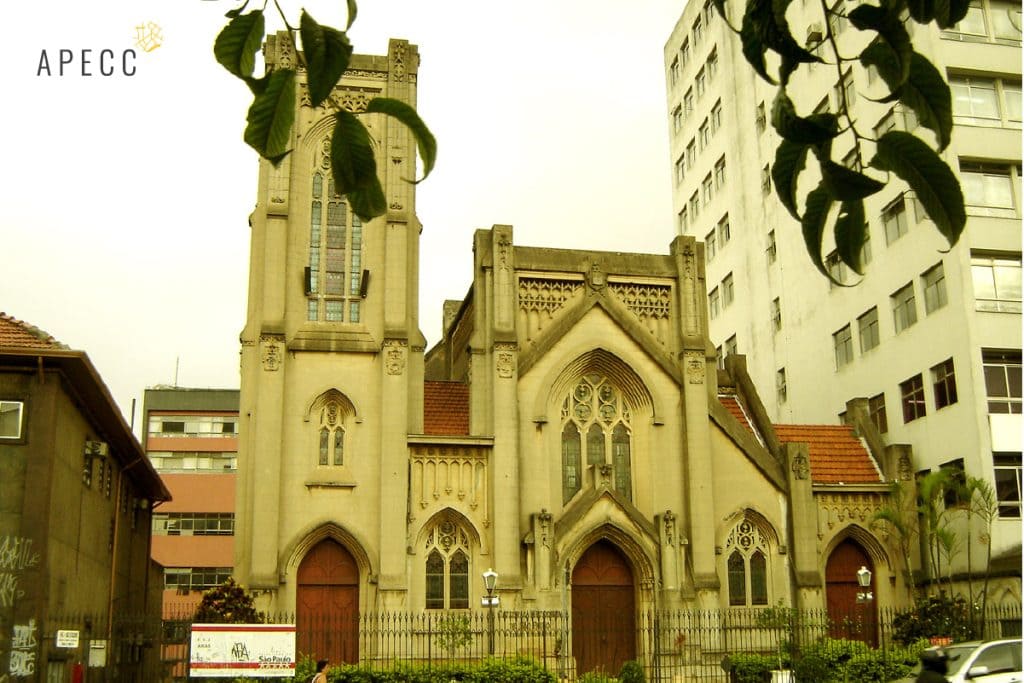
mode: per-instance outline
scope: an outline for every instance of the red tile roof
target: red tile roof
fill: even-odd
[[[0,347],[23,348],[67,349],[67,347],[56,340],[52,336],[38,328],[0,311]]]
[[[424,381],[424,433],[428,435],[444,435],[461,436],[469,434],[469,386],[460,382],[440,381]]]
[[[736,395],[727,393],[718,395],[718,400],[737,421],[749,431],[763,445],[764,441],[761,435],[751,422],[749,417],[745,410],[740,403]]]
[[[878,468],[861,439],[855,435],[851,426],[847,425],[832,426],[828,425],[774,425],[775,432],[782,443],[808,443],[812,479],[815,483],[832,484],[841,484],[880,483],[884,481]]]

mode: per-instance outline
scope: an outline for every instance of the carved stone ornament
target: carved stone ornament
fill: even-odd
[[[898,463],[898,477],[900,481],[909,481],[912,476],[912,467],[910,457],[905,453],[900,455]]]
[[[600,265],[596,262],[591,265],[590,271],[587,276],[588,285],[595,290],[602,290],[606,284],[606,273],[602,270]]]
[[[406,45],[403,43],[397,43],[394,50],[391,67],[391,73],[396,81],[400,81],[404,80],[406,73],[405,61],[406,57]]]
[[[808,478],[810,471],[808,459],[803,453],[797,453],[794,457],[791,464],[791,468],[796,479],[801,480],[805,480]]]
[[[495,346],[496,354],[496,368],[498,376],[502,378],[512,378],[515,364],[514,346],[507,344],[501,344]]]
[[[511,242],[506,235],[502,235],[498,241],[499,267],[502,270],[508,270],[509,266],[509,259],[511,246]]]
[[[280,338],[272,335],[262,335],[260,339],[262,367],[266,371],[275,371],[280,368],[282,361],[282,349],[283,345]]]
[[[692,384],[702,384],[705,382],[706,364],[703,354],[695,351],[687,351],[684,356],[685,372],[688,382]]]
[[[670,546],[674,545],[675,535],[675,529],[676,515],[670,510],[666,510],[663,516],[664,530],[665,534],[666,544]]]
[[[394,340],[384,342],[386,371],[388,375],[400,375],[404,372],[405,366],[405,342]]]

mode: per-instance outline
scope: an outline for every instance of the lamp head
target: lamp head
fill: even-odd
[[[490,568],[482,574],[485,588],[488,594],[492,593],[495,588],[498,575],[493,569]]]
[[[871,586],[872,573],[866,566],[862,566],[856,573],[858,585],[863,588],[867,588]]]

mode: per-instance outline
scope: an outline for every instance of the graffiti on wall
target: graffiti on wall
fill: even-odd
[[[21,573],[38,565],[40,559],[38,553],[34,552],[32,539],[10,536],[5,536],[0,541],[0,607],[9,607],[13,606],[15,599],[22,596],[22,592],[19,588],[19,579]]]
[[[35,673],[36,652],[38,645],[35,619],[30,619],[27,624],[15,625],[12,632],[9,669],[9,673],[12,678],[29,677]]]

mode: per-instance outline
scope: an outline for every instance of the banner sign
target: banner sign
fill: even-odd
[[[189,677],[257,678],[292,677],[295,673],[295,624],[192,624],[191,631],[190,664]]]

